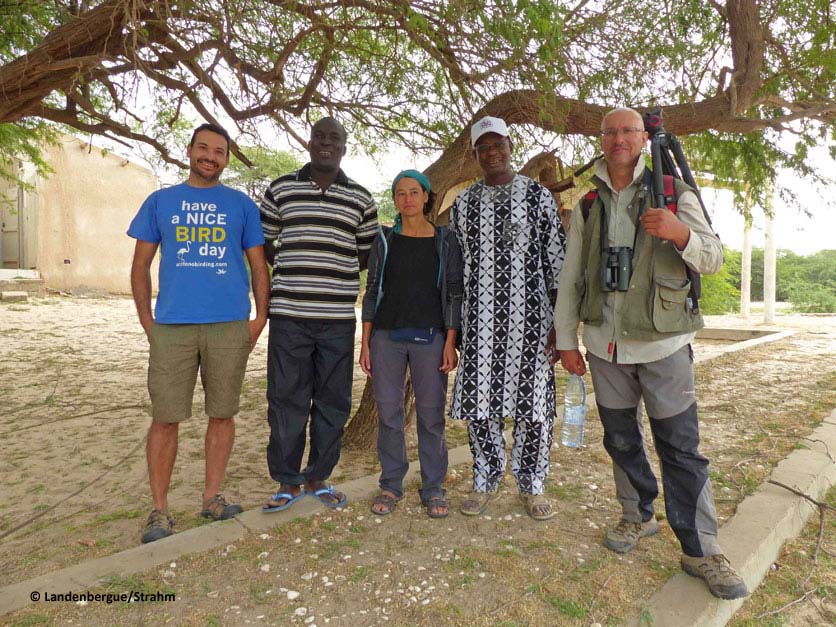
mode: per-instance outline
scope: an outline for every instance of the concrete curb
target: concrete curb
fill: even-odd
[[[723,348],[722,352],[716,353],[708,353],[701,356],[699,353],[695,354],[695,363],[700,363],[712,360],[719,356],[748,349],[763,344],[781,340],[796,334],[796,330],[788,330],[786,331],[759,331],[755,332],[757,335],[751,339],[743,341],[739,341],[734,344]],[[728,339],[738,337],[751,337],[754,332],[743,330],[732,329],[726,330],[713,329],[709,330],[705,329],[697,335],[706,339]],[[717,333],[723,330],[723,334]]]
[[[756,589],[779,554],[785,541],[797,536],[816,508],[809,501],[780,487],[767,482],[740,503],[735,514],[720,531],[719,538],[726,555],[752,590]],[[723,601],[711,595],[702,581],[682,573],[676,575],[652,596],[641,617],[634,617],[629,624],[659,627],[716,626],[725,625],[746,600]],[[820,500],[836,481],[836,464],[833,459],[836,448],[836,410],[827,420],[802,441],[810,448],[794,451],[776,466],[769,479],[791,487],[813,499]]]
[[[104,578],[142,572],[167,563],[185,554],[205,551],[237,541],[249,533],[261,533],[297,518],[310,516],[327,508],[313,498],[305,498],[286,511],[264,514],[258,509],[246,511],[231,520],[196,527],[147,545],[143,545],[0,588],[0,616],[29,605],[33,592],[79,592],[98,586]],[[765,484],[758,492],[741,503],[736,514],[720,531],[720,540],[727,549],[727,555],[753,590],[760,582],[786,539],[797,535],[813,509],[806,501],[776,486]],[[647,609],[654,615],[653,627],[699,625],[723,625],[743,601],[720,601],[709,594],[703,583],[685,575],[676,575],[652,597]],[[836,480],[836,465],[827,454],[828,450],[836,454],[836,410],[828,422],[816,429],[807,440],[821,440],[824,444],[814,444],[809,451],[795,451],[774,470],[773,479],[794,487],[817,500]],[[370,499],[378,490],[378,475],[368,475],[339,485],[352,504]],[[699,362],[793,335],[793,331],[773,333],[731,345]],[[449,467],[473,462],[469,448],[466,444],[449,451]],[[405,483],[421,479],[418,460],[410,464]],[[594,394],[587,396],[587,405],[594,404]]]

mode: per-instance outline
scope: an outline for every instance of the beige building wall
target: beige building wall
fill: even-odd
[[[44,157],[54,170],[47,178],[39,180],[29,210],[37,206],[37,224],[38,244],[37,267],[48,287],[61,290],[89,288],[116,293],[130,293],[129,277],[134,241],[125,234],[131,220],[147,196],[159,187],[157,178],[150,170],[70,136],[63,136],[57,145],[47,147]]]

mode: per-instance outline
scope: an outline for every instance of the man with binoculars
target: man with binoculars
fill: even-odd
[[[661,466],[667,519],[682,546],[682,568],[689,574],[704,579],[713,595],[730,600],[748,595],[747,586],[728,563],[717,542],[717,518],[708,472],[708,460],[698,452],[699,436],[692,344],[696,331],[704,325],[696,302],[692,299],[690,273],[715,274],[723,264],[722,247],[705,218],[694,190],[674,179],[676,196],[666,208],[652,208],[651,173],[645,166],[642,151],[648,139],[641,114],[625,107],[605,114],[601,127],[601,141],[604,157],[595,163],[594,190],[572,212],[566,256],[560,278],[554,325],[563,368],[581,376],[586,369],[576,338],[579,322],[584,321],[583,335],[604,434],[604,447],[612,458],[616,492],[622,508],[622,520],[607,532],[604,545],[622,554],[637,548],[639,539],[658,532],[653,505],[659,487],[647,458],[642,435],[640,400],[644,401]]]

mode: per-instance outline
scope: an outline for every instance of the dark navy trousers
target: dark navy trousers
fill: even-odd
[[[355,322],[316,322],[272,317],[269,322],[267,392],[270,437],[267,449],[267,459],[270,476],[277,482],[298,485],[311,481],[320,481],[328,478],[339,460],[344,428],[350,414],[354,355]],[[302,459],[306,444],[309,419],[310,423],[310,447],[306,466],[302,470]]]

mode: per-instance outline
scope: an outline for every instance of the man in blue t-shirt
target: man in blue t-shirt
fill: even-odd
[[[178,424],[191,416],[192,395],[199,370],[209,419],[205,439],[206,463],[201,516],[215,520],[227,519],[242,511],[240,505],[228,503],[219,491],[234,441],[234,416],[239,410],[239,399],[248,357],[267,321],[269,295],[269,278],[263,247],[264,241],[258,208],[246,195],[220,184],[219,178],[229,160],[230,137],[222,127],[206,123],[195,130],[186,153],[191,163],[187,182],[156,191],[146,199],[127,231],[136,241],[131,274],[132,291],[141,324],[150,342],[148,385],[153,418],[148,435],[146,449],[153,504],[141,542],[148,543],[172,534],[174,521],[168,512],[167,496],[177,450]],[[151,264],[159,246],[161,252],[158,296],[153,316],[151,308]],[[251,271],[257,317],[251,321],[246,255]]]

